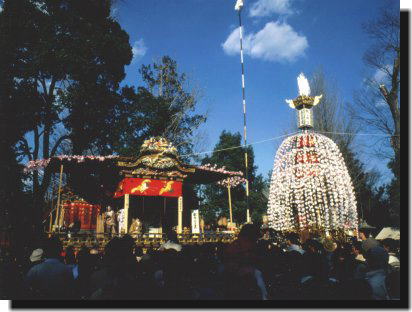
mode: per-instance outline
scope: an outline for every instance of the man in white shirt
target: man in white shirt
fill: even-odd
[[[159,251],[164,251],[169,249],[173,249],[177,251],[178,252],[180,252],[182,248],[182,245],[179,244],[176,232],[172,230],[169,230],[166,235],[168,240],[167,241],[167,242],[161,245],[159,249]]]
[[[382,245],[384,249],[388,252],[389,256],[388,264],[389,264],[391,269],[400,269],[400,261],[396,255],[395,251],[396,249],[396,242],[395,240],[390,238],[387,238],[382,241]]]
[[[287,251],[296,251],[300,253],[302,255],[306,252],[302,249],[299,235],[296,233],[289,233],[286,238],[286,242],[288,246]]]

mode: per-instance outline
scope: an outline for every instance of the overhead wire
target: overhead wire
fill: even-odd
[[[359,133],[337,132],[328,132],[316,131],[317,133],[326,134],[344,135],[365,136],[383,136],[390,137],[395,135],[393,135],[376,133]],[[216,152],[220,152],[230,150],[241,148],[245,148],[245,145],[237,145],[239,146],[234,146],[220,149],[207,151],[203,152],[193,153],[189,154],[181,155],[181,157],[187,157],[196,156],[204,154],[208,154]],[[293,135],[299,133],[299,131],[287,134],[266,139],[261,140],[246,144],[247,147],[266,142],[272,141]]]

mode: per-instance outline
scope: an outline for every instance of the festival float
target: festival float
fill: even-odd
[[[286,138],[280,146],[276,154],[271,179],[267,214],[269,221],[269,226],[275,230],[285,232],[296,232],[300,233],[314,231],[321,235],[337,235],[341,233],[351,234],[356,233],[358,225],[357,205],[352,183],[342,155],[336,143],[327,137],[313,130],[313,124],[312,107],[320,102],[322,95],[310,96],[310,88],[307,79],[301,73],[298,78],[299,96],[293,100],[286,100],[290,107],[297,110],[297,115],[299,132]]]
[[[137,238],[159,238],[160,243],[164,234],[169,228],[174,228],[181,237],[186,233],[189,238],[194,236],[198,239],[205,239],[205,235],[199,235],[199,221],[198,202],[194,199],[192,186],[197,184],[220,183],[229,188],[243,181],[242,172],[229,171],[210,164],[201,166],[190,165],[182,162],[176,148],[163,137],[155,137],[144,141],[137,156],[127,157],[115,155],[103,156],[96,156],[62,155],[43,160],[30,161],[26,166],[25,171],[41,170],[59,174],[60,180],[56,206],[49,215],[50,221],[48,232],[56,234],[65,226],[73,222],[76,218],[80,220],[82,233],[92,238],[103,234],[103,223],[105,207],[110,206],[116,210],[119,221],[118,235],[130,233],[138,229],[142,229]],[[61,183],[63,174],[65,174],[71,191],[78,196],[72,200],[65,198]],[[140,227],[134,223],[141,222]]]

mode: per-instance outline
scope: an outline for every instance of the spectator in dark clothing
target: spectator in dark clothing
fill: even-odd
[[[364,277],[367,269],[366,260],[363,255],[362,252],[362,246],[361,242],[357,241],[352,244],[352,254],[354,255],[355,259],[355,263],[356,265],[353,273],[353,277],[356,279]]]
[[[388,267],[388,254],[384,248],[379,246],[370,248],[366,253],[365,256],[368,268],[368,270],[365,275],[365,279],[370,285],[372,289],[372,295],[373,299],[378,300],[386,300],[390,299],[388,291],[386,287],[386,279]]]
[[[329,269],[327,260],[321,244],[315,240],[309,240],[305,241],[305,253],[302,258],[303,268],[303,273],[300,282],[302,300],[328,300],[332,299],[334,295],[334,290],[337,282],[334,278],[329,278]]]
[[[26,277],[26,282],[33,298],[42,299],[50,298],[57,299],[69,299],[73,298],[74,288],[74,280],[71,268],[63,263],[62,262],[60,256],[62,249],[62,245],[59,239],[53,237],[48,239],[44,247],[45,258],[44,262],[36,265],[29,270]]]
[[[288,251],[296,251],[300,253],[300,254],[304,254],[305,251],[302,249],[299,235],[296,233],[291,233],[286,236],[286,242],[288,246]]]
[[[92,274],[91,279],[91,286],[94,291],[91,296],[91,299],[103,300],[124,299],[139,299],[140,287],[136,280],[137,272],[137,262],[135,256],[133,255],[134,241],[129,239],[127,235],[121,238],[113,238],[106,247],[104,258],[104,265],[102,269]]]
[[[331,275],[336,279],[341,282],[345,280],[353,279],[363,277],[360,270],[362,270],[357,266],[361,265],[355,258],[355,256],[352,251],[352,244],[346,243],[339,248],[337,248],[333,254],[332,259],[332,270]]]
[[[390,238],[387,238],[382,241],[382,245],[384,249],[388,252],[389,257],[388,262],[390,270],[400,270],[400,261],[397,256],[396,253],[396,246],[397,244],[395,240]]]
[[[261,271],[257,269],[258,252],[257,249],[257,241],[260,237],[261,233],[258,226],[251,224],[245,224],[242,228],[238,236],[238,239],[228,246],[225,252],[224,260],[225,270],[225,279],[226,283],[225,290],[225,299],[263,299],[267,299],[267,292]]]
[[[61,242],[57,238],[48,239],[44,246],[36,242],[35,246],[41,246],[44,251],[44,262],[34,264],[30,271],[26,269],[29,258],[36,262],[42,259],[40,249],[32,251],[34,246],[18,250],[0,249],[0,297],[4,299],[49,299],[120,300],[124,299],[169,300],[223,300],[227,299],[242,300],[332,300],[336,299],[347,300],[400,300],[400,270],[388,270],[388,252],[377,241],[370,239],[363,242],[365,260],[361,261],[361,243],[353,240],[349,244],[339,241],[331,256],[333,265],[329,266],[327,256],[332,250],[333,240],[307,239],[303,245],[303,254],[294,248],[289,249],[291,244],[300,247],[299,237],[295,235],[285,235],[278,233],[270,240],[259,240],[261,232],[257,226],[249,224],[243,227],[237,239],[232,244],[218,243],[207,243],[191,245],[180,245],[179,252],[174,248],[163,248],[159,250],[157,246],[136,247],[133,239],[127,235],[122,238],[115,237],[106,245],[104,253],[99,253],[99,245],[92,248],[82,247],[74,259],[73,247],[68,247],[63,256]],[[390,251],[392,241],[382,241],[383,246]],[[27,294],[20,276],[26,276]],[[179,243],[171,237],[172,244]],[[285,244],[288,236],[289,245]]]

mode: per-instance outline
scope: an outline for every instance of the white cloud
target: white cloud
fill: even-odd
[[[308,42],[306,37],[298,34],[289,24],[277,22],[268,22],[263,29],[255,33],[245,35],[243,42],[244,53],[249,55],[253,58],[261,59],[274,62],[281,62],[286,61],[293,62],[299,57],[304,55],[304,51],[308,46]],[[239,37],[239,27],[233,31],[222,45],[224,52],[229,55],[234,55],[238,53],[240,48]]]
[[[132,47],[133,58],[132,62],[133,62],[140,59],[146,54],[147,50],[147,48],[143,39],[141,39],[136,41],[135,41]]]
[[[253,3],[249,11],[249,15],[252,17],[259,17],[268,16],[274,13],[277,14],[292,14],[293,12],[290,5],[291,1],[292,0],[258,0],[254,3]]]
[[[374,81],[378,83],[382,83],[386,81],[387,80],[389,76],[388,77],[388,72],[391,72],[392,70],[392,66],[388,64],[384,68],[380,69],[377,69],[373,77]]]

